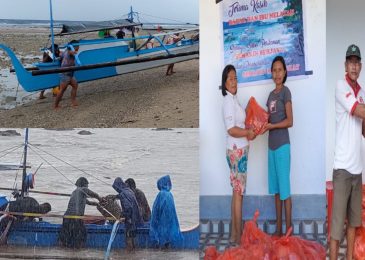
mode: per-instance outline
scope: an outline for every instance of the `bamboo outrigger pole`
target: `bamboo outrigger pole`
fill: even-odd
[[[109,62],[79,66],[65,67],[55,69],[39,70],[33,70],[32,72],[32,76],[61,73],[72,71],[77,71],[93,69],[106,67],[110,67],[122,65],[142,63],[145,62],[161,60],[181,57],[193,55],[198,55],[200,51],[191,51],[189,52],[181,53],[165,55],[161,55],[157,56],[140,58],[131,60],[124,60],[113,62]]]
[[[44,194],[50,195],[61,196],[65,196],[69,197],[72,195],[70,194],[64,193],[50,192],[42,191],[30,190],[29,192],[33,193]],[[15,190],[12,188],[11,188],[0,187],[0,190],[4,190],[13,191]],[[20,191],[22,190],[17,190]]]
[[[0,211],[0,214],[8,215],[13,216],[35,217],[46,217],[59,218],[74,219],[93,220],[117,220],[113,217],[106,217],[102,216],[86,215],[82,216],[74,215],[69,215],[49,214],[32,213],[28,212],[16,212]],[[124,221],[124,218],[120,218],[119,221]]]

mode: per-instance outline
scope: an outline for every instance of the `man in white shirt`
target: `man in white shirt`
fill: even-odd
[[[365,138],[365,92],[357,82],[362,68],[360,50],[357,45],[352,44],[347,48],[345,66],[346,72],[345,79],[338,81],[337,85],[335,98],[336,114],[336,138],[333,178],[334,193],[330,240],[330,260],[336,260],[338,257],[339,240],[341,240],[345,219],[347,219],[347,228],[346,232],[347,244],[347,254],[346,259],[353,259],[353,254],[355,235],[355,228],[362,225],[361,216],[362,184],[362,173],[363,169],[362,164],[364,157],[361,153],[361,146],[363,135]]]

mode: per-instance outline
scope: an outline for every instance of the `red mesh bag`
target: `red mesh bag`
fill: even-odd
[[[253,260],[251,252],[241,247],[236,247],[234,248],[230,248],[225,250],[223,254],[218,257],[217,260]]]
[[[246,109],[246,113],[245,126],[247,128],[253,129],[256,135],[261,134],[263,134],[265,125],[268,123],[269,114],[257,103],[254,97],[251,97],[249,101]]]
[[[204,260],[216,260],[220,255],[216,249],[216,247],[214,246],[210,246],[206,248],[205,253]]]
[[[355,259],[359,260],[361,259],[365,259],[365,228],[363,227],[361,227],[356,229],[355,240],[354,247],[354,251],[353,255]]]
[[[270,252],[271,251],[272,241],[270,236],[258,228],[257,223],[257,219],[259,215],[259,211],[256,211],[253,220],[247,221],[245,222],[243,232],[241,236],[241,245],[243,248],[247,248],[251,253],[254,249],[256,251],[257,255],[261,255],[264,256]]]
[[[330,238],[331,222],[332,216],[333,198],[333,182],[331,181],[327,181],[326,184],[326,189],[327,207],[327,221],[328,225],[327,232],[327,238],[329,242]]]
[[[363,185],[362,188],[362,209],[365,209],[365,185]]]
[[[270,259],[276,260],[279,259],[288,259],[297,260],[304,259],[309,260],[326,259],[326,252],[324,247],[317,242],[305,240],[298,237],[290,236],[292,229],[291,227],[287,232],[286,236],[275,240],[273,243],[273,247],[272,254]]]
[[[304,252],[305,258],[305,259],[310,260],[325,259],[326,257],[326,251],[324,247],[318,243],[313,241],[310,241],[302,239],[296,237],[292,237],[296,239],[297,239],[297,243],[301,246]]]
[[[286,236],[284,236],[274,241],[273,244],[272,251],[270,259],[275,260],[289,259],[292,260],[299,260],[306,259],[306,258],[305,254],[301,245],[298,241],[299,239],[295,237],[291,237],[290,235],[292,231],[292,228],[290,228],[287,233]]]

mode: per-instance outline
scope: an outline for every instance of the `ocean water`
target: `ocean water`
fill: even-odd
[[[156,184],[159,177],[170,173],[172,184],[172,192],[174,197],[181,228],[188,228],[198,223],[199,213],[199,133],[198,129],[100,129],[71,129],[59,130],[29,129],[29,145],[27,161],[31,167],[27,172],[33,172],[41,165],[36,174],[34,190],[67,193],[72,193],[76,179],[84,175],[89,181],[89,188],[101,195],[116,194],[111,186],[116,176],[125,179],[130,177],[135,179],[137,187],[144,191],[151,207],[158,192]],[[24,129],[16,129],[22,136],[0,136],[0,164],[16,164],[21,162],[22,156],[24,133]],[[63,214],[67,207],[68,197],[55,196],[39,194],[30,194],[41,203],[50,202],[52,206],[51,213]],[[0,169],[1,182],[0,187],[21,187],[22,170],[4,170]],[[163,258],[193,259],[198,257],[198,253],[194,251],[188,251],[182,252],[176,251],[174,252],[163,252]],[[129,259],[162,258],[160,251],[138,250],[135,254],[127,257]],[[95,207],[87,206],[85,214],[100,214]],[[82,130],[86,130],[92,133],[91,135],[81,135],[77,133]],[[47,221],[60,223],[61,219],[53,219],[47,219]],[[10,197],[11,191],[0,191],[1,193]],[[13,152],[6,154],[5,149],[14,148]],[[100,251],[95,258],[102,257],[104,252]],[[118,258],[119,254],[114,252],[114,256]]]

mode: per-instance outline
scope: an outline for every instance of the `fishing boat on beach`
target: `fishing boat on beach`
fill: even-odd
[[[127,19],[122,19],[110,21],[94,22],[65,22],[59,26],[63,29],[58,33],[54,33],[54,29],[52,13],[52,4],[50,0],[50,11],[51,47],[42,49],[48,52],[53,61],[36,63],[26,69],[10,48],[1,43],[0,46],[10,58],[14,69],[10,70],[15,72],[19,83],[26,91],[31,92],[51,88],[59,85],[60,80],[59,73],[74,71],[74,75],[78,82],[85,82],[153,68],[175,63],[196,59],[199,57],[199,44],[198,25],[187,24],[163,25],[145,25],[149,32],[145,35],[137,36],[136,31],[144,28],[142,23],[136,21],[134,17],[136,13],[131,9]],[[60,60],[56,58],[56,54],[55,36],[63,37],[71,35],[79,39],[84,35],[91,32],[98,32],[102,38],[84,39],[78,40],[77,44],[67,44],[59,46],[60,52],[68,49],[73,50],[79,46],[78,52],[75,57],[76,65],[72,67],[62,68]],[[116,29],[132,32],[130,37],[115,37],[109,34],[110,31]],[[167,41],[168,38],[178,34],[182,35],[179,40],[172,42]],[[168,32],[161,32],[164,28],[172,30]],[[185,34],[190,36],[185,37]]]
[[[5,209],[6,205],[11,203],[9,198],[0,194],[0,243],[14,246],[41,247],[56,247],[60,245],[59,236],[62,224],[45,221],[44,219],[56,218],[81,219],[86,223],[95,223],[97,220],[103,224],[85,224],[87,235],[87,239],[83,245],[87,248],[97,248],[101,249],[122,248],[126,248],[125,227],[122,219],[117,224],[105,224],[106,218],[100,215],[96,216],[85,215],[83,216],[61,215],[49,213],[45,214],[26,212],[12,212]],[[49,192],[32,190],[34,182],[35,175],[40,165],[34,173],[29,173],[30,165],[27,165],[28,141],[28,129],[26,129],[25,134],[22,169],[22,185],[21,189],[14,188],[0,188],[0,190],[4,190],[13,191],[14,196],[27,197],[28,192],[57,196],[69,196],[71,195],[55,191]],[[199,225],[197,225],[182,231],[183,239],[176,243],[169,245],[174,249],[197,249],[199,244]],[[135,244],[137,248],[153,248],[155,247],[149,237],[150,223],[146,222],[137,226]],[[40,219],[36,222],[33,218]],[[30,220],[24,220],[24,218],[30,218]]]

